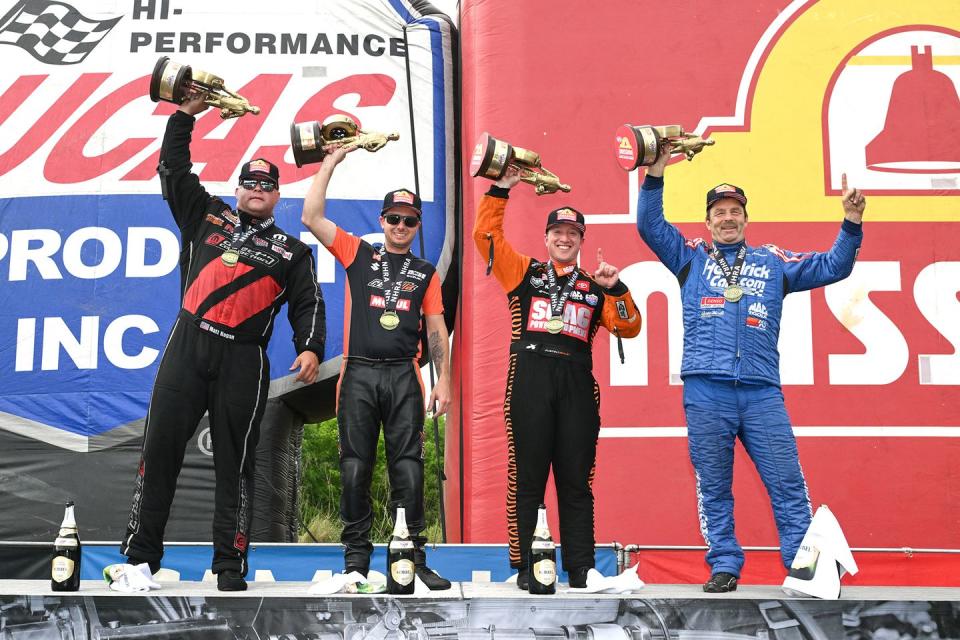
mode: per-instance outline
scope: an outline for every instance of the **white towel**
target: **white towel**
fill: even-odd
[[[112,590],[125,593],[142,592],[159,589],[161,585],[154,580],[148,562],[137,565],[119,563],[110,565],[104,568],[103,573],[104,579]]]

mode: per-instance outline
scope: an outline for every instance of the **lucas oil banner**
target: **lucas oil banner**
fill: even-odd
[[[841,175],[867,195],[863,244],[852,276],[831,286],[786,296],[779,343],[781,379],[813,505],[827,504],[842,522],[851,547],[875,549],[862,560],[856,583],[956,584],[956,569],[918,578],[923,554],[892,554],[896,571],[871,570],[885,548],[960,549],[960,506],[956,460],[960,450],[960,251],[960,4],[952,1],[806,0],[642,3],[614,0],[585,7],[578,2],[463,3],[464,68],[464,143],[467,151],[484,132],[540,154],[541,161],[573,188],[570,193],[538,196],[524,183],[511,190],[505,221],[506,236],[523,254],[544,258],[543,224],[549,211],[569,204],[587,215],[581,267],[594,271],[598,247],[630,288],[643,316],[642,334],[624,342],[625,364],[620,363],[616,343],[601,330],[593,349],[593,373],[600,386],[601,423],[595,479],[597,541],[654,546],[701,545],[695,477],[688,456],[680,370],[683,333],[678,282],[637,235],[635,207],[644,171],[625,173],[617,163],[615,132],[624,124],[678,125],[714,141],[689,163],[679,156],[665,172],[665,215],[690,240],[706,238],[704,201],[707,190],[725,181],[743,187],[749,199],[747,243],[800,251],[829,250],[842,224]],[[510,321],[504,292],[486,272],[487,254],[468,247],[464,255],[462,351],[464,396],[462,441],[448,441],[448,451],[464,451],[459,470],[448,464],[447,477],[462,480],[460,520],[450,527],[470,543],[506,540],[507,446],[503,413]],[[734,473],[737,532],[742,545],[774,547],[778,542],[765,488],[740,446]],[[675,564],[667,552],[641,552],[641,578],[649,582],[701,581],[709,575],[700,551]],[[782,582],[783,571],[772,553],[770,562],[746,562],[746,581]],[[464,227],[469,230],[488,180],[465,178]],[[749,307],[748,331],[771,330],[764,305]],[[742,275],[752,288],[763,286],[771,274],[747,264]],[[515,24],[538,26],[522,33],[525,56],[517,56]],[[722,277],[711,260],[698,278]],[[716,312],[706,298],[703,313]]]
[[[343,163],[329,193],[329,216],[349,232],[376,241],[380,229],[376,219],[384,193],[397,188],[418,189],[424,205],[423,254],[446,275],[451,262],[455,207],[453,35],[449,20],[426,2],[402,0],[331,0],[320,3],[235,1],[222,5],[155,0],[24,0],[0,5],[0,273],[0,380],[0,436],[4,479],[0,505],[7,514],[0,538],[25,538],[35,534],[39,520],[15,517],[11,504],[39,514],[38,504],[73,496],[79,504],[101,504],[106,511],[97,538],[119,538],[136,459],[118,464],[110,449],[140,435],[155,372],[179,304],[179,238],[156,175],[161,137],[174,104],[149,101],[150,74],[161,56],[223,78],[223,84],[260,108],[260,113],[222,121],[216,108],[198,115],[191,145],[193,168],[208,191],[232,203],[241,163],[259,155],[280,166],[280,202],[275,212],[278,226],[312,246],[328,317],[324,375],[335,376],[343,342],[344,273],[299,221],[302,199],[318,164],[296,168],[290,146],[290,125],[345,113],[367,130],[399,133],[399,139],[376,153],[355,152]],[[288,368],[296,356],[285,311],[276,320],[269,352],[273,373],[272,396],[294,387]],[[189,453],[210,454],[202,431]]]

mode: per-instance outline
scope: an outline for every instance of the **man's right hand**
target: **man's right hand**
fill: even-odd
[[[180,105],[178,110],[183,112],[189,115],[194,116],[206,110],[209,106],[204,102],[205,94],[204,92],[195,92],[187,95],[185,99]]]
[[[500,179],[495,182],[496,186],[509,189],[513,187],[520,182],[520,170],[516,165],[508,164],[506,172]]]
[[[331,171],[345,158],[346,154],[354,151],[359,147],[350,147],[348,148],[343,145],[330,144],[323,147],[326,154],[323,158],[320,166]]]
[[[646,175],[657,177],[663,177],[665,170],[665,168],[669,162],[672,155],[666,148],[661,147],[660,155],[654,163],[647,168]]]

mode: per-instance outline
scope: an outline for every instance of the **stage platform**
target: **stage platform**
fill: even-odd
[[[163,583],[162,589],[142,595],[112,592],[103,581],[84,580],[78,593],[54,593],[46,580],[0,580],[0,638],[7,640],[110,638],[199,638],[347,640],[371,639],[444,640],[518,639],[539,640],[649,640],[670,638],[688,640],[777,640],[960,639],[960,588],[845,587],[839,600],[830,601],[790,597],[774,586],[744,585],[730,594],[705,594],[698,585],[647,585],[635,593],[617,595],[587,594],[561,586],[554,596],[534,596],[518,590],[512,583],[455,582],[450,590],[424,596],[350,595],[317,596],[308,594],[309,581],[251,582],[247,592],[220,593],[212,582],[180,581]]]

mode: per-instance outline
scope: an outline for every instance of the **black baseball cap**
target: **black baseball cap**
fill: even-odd
[[[562,207],[549,212],[546,225],[546,231],[548,231],[553,227],[562,224],[568,224],[576,228],[584,235],[585,233],[585,219],[582,213],[571,207]]]
[[[382,214],[393,207],[404,207],[413,209],[418,216],[422,216],[421,205],[421,200],[419,196],[411,190],[403,189],[399,189],[387,193],[383,201]]]
[[[708,214],[710,209],[718,201],[725,198],[731,198],[740,202],[746,210],[747,199],[743,190],[739,187],[726,183],[722,183],[709,190],[706,195],[706,210]]]
[[[239,178],[240,180],[265,178],[273,182],[279,187],[279,171],[278,167],[265,159],[261,158],[255,158],[242,165]]]

